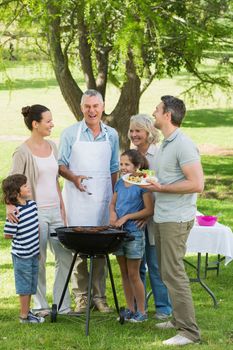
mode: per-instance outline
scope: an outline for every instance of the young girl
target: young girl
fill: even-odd
[[[7,220],[5,224],[4,231],[5,238],[12,238],[12,257],[14,269],[16,292],[19,296],[20,302],[20,323],[43,323],[45,318],[36,316],[30,312],[30,305],[31,295],[36,293],[38,279],[39,259],[39,228],[37,208],[35,201],[27,200],[31,195],[31,191],[27,184],[27,180],[26,175],[17,174],[6,177],[2,184],[4,202],[15,206],[18,214],[17,215],[18,223],[12,223]]]
[[[153,216],[153,202],[151,194],[138,186],[127,183],[121,178],[116,184],[112,201],[110,207],[110,224],[119,227],[123,226],[135,239],[134,241],[124,242],[118,251],[116,252],[117,260],[120,266],[124,291],[127,305],[125,312],[125,319],[134,322],[142,322],[147,320],[147,316],[145,312],[145,292],[143,284],[141,280],[139,270],[142,257],[143,257],[145,244],[144,231],[138,228],[135,220]],[[147,161],[137,150],[127,150],[121,155],[120,162],[121,175],[134,172],[140,169],[149,167]],[[135,300],[137,305],[137,312],[134,312]]]

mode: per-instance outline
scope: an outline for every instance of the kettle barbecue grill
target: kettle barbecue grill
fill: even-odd
[[[52,233],[51,236],[57,236],[59,240],[66,248],[71,249],[74,253],[73,259],[70,268],[58,306],[55,304],[52,305],[51,318],[51,322],[56,322],[57,318],[57,314],[62,304],[74,266],[78,254],[90,259],[90,265],[88,287],[88,292],[86,316],[86,331],[85,329],[86,337],[89,333],[89,328],[90,312],[91,298],[93,271],[93,260],[95,257],[104,256],[106,259],[115,305],[119,318],[120,324],[124,323],[123,309],[119,309],[115,286],[110,261],[108,254],[117,250],[123,241],[130,241],[134,240],[134,237],[130,236],[128,232],[108,226],[70,226],[66,227],[60,227],[55,229],[56,233]]]

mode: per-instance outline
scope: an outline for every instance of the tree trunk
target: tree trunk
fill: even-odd
[[[83,93],[72,76],[68,64],[68,58],[66,52],[62,52],[60,32],[60,17],[56,15],[58,13],[56,6],[59,6],[55,2],[51,1],[48,6],[48,10],[50,17],[50,22],[48,34],[49,51],[57,80],[63,96],[70,109],[78,121],[82,116],[80,105],[81,98]],[[129,124],[129,120],[131,116],[138,113],[140,96],[140,80],[137,74],[132,52],[129,49],[128,58],[126,62],[126,78],[121,90],[121,94],[116,106],[113,111],[109,116],[103,116],[103,120],[118,131],[120,139],[120,143],[121,149],[125,149],[129,147],[129,140],[127,136]],[[84,59],[82,67],[88,77],[87,82],[88,88],[95,88],[101,91],[104,98],[108,71],[108,56],[109,48],[101,52],[97,52],[98,71],[97,84],[93,80],[91,60],[91,56],[88,61]],[[90,56],[90,49],[87,47],[89,42],[80,40],[79,49],[82,53],[81,57],[85,58],[85,52],[87,48]],[[80,39],[82,30],[80,25],[79,30],[79,37]]]
[[[60,34],[60,19],[57,15],[57,10],[53,2],[51,1],[48,6],[48,10],[50,17],[50,23],[48,32],[48,36],[49,52],[51,59],[54,71],[62,94],[72,113],[73,113],[77,120],[81,120],[82,113],[80,107],[80,103],[83,92],[79,87],[76,82],[73,78],[68,65],[68,58],[64,54],[61,47]]]
[[[129,148],[130,142],[128,138],[128,131],[130,119],[131,116],[137,114],[139,110],[140,92],[140,80],[137,74],[133,59],[133,55],[130,51],[128,54],[128,59],[126,63],[126,80],[122,88],[121,94],[118,102],[115,108],[111,114],[105,118],[106,122],[113,127],[119,132],[120,146],[122,150]]]

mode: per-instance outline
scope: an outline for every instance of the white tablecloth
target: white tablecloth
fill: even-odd
[[[217,222],[214,226],[200,226],[196,223],[192,229],[189,235],[187,242],[187,253],[202,253],[219,254],[225,256],[225,265],[226,265],[233,260],[233,234],[230,228],[221,224]]]

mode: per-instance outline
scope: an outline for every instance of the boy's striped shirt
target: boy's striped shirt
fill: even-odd
[[[12,243],[12,254],[22,258],[28,258],[39,254],[39,227],[37,207],[34,201],[28,200],[25,205],[18,205],[16,206],[19,211],[18,218],[18,223],[12,223],[7,220],[5,224],[4,230],[4,234],[11,235],[13,236]]]

